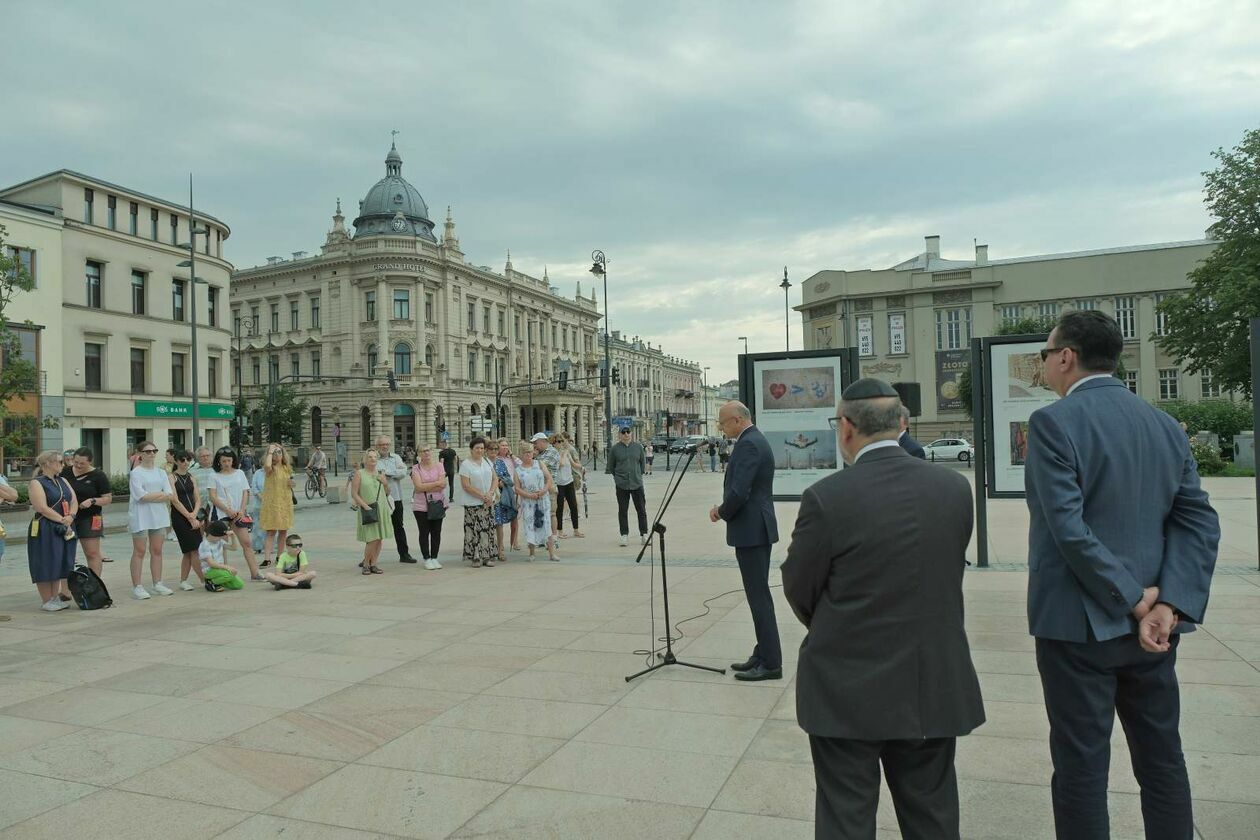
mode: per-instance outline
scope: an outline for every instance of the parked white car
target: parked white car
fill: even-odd
[[[959,438],[942,438],[934,441],[924,446],[925,458],[930,461],[951,461],[970,462],[974,455],[974,448],[967,440]]]

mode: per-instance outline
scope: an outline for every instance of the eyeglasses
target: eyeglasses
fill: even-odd
[[[159,451],[156,449],[145,449],[141,450],[141,454],[155,454]]]
[[[293,548],[303,548],[303,543],[299,542],[297,543],[288,543],[288,547]]]
[[[1051,354],[1060,352],[1069,349],[1074,349],[1069,346],[1065,346],[1044,348],[1040,350],[1040,356],[1042,363],[1046,362]]]
[[[833,431],[838,430],[840,421],[842,419],[849,420],[850,423],[854,422],[846,416],[842,415],[841,417],[832,417],[828,418],[829,425]]]

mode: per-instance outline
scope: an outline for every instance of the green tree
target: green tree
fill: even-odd
[[[1260,128],[1247,131],[1241,143],[1230,152],[1220,148],[1211,154],[1221,163],[1217,169],[1205,173],[1205,205],[1216,220],[1211,231],[1219,243],[1210,255],[1189,274],[1191,290],[1164,298],[1157,310],[1167,316],[1167,335],[1155,337],[1158,343],[1191,373],[1207,371],[1220,386],[1251,396],[1249,319],[1260,314]]]
[[[280,385],[274,389],[271,401],[264,409],[264,421],[267,435],[266,440],[292,444],[300,444],[302,440],[302,431],[306,422],[309,407],[307,401],[299,396],[291,385]]]
[[[14,397],[35,392],[38,388],[39,374],[33,360],[22,358],[20,339],[10,328],[7,313],[9,305],[17,294],[34,289],[34,280],[18,258],[5,244],[6,229],[0,224],[0,430],[8,429],[0,434],[0,450],[33,452],[40,422],[39,418],[31,415],[12,415],[7,403]]]

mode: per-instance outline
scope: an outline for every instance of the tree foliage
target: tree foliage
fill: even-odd
[[[1156,405],[1177,420],[1186,423],[1188,433],[1193,434],[1203,431],[1217,433],[1223,444],[1242,431],[1251,429],[1253,424],[1252,404],[1248,402],[1236,402],[1226,399],[1216,399],[1197,402],[1179,401],[1160,402]]]
[[[302,432],[306,422],[309,406],[307,401],[299,396],[296,389],[288,385],[281,385],[275,388],[273,397],[268,405],[264,406],[264,421],[267,441],[276,441],[289,444],[300,444],[302,440]]]
[[[0,224],[0,428],[4,420],[9,419],[9,431],[0,435],[0,449],[11,451],[34,451],[40,419],[32,415],[12,415],[7,403],[14,397],[38,391],[39,373],[34,361],[22,358],[20,339],[10,328],[7,310],[14,297],[19,293],[32,291],[35,282],[21,262],[5,245],[5,228]]]
[[[1207,371],[1220,386],[1251,396],[1249,320],[1260,315],[1260,128],[1246,132],[1242,142],[1229,152],[1219,148],[1211,155],[1221,163],[1217,169],[1205,173],[1205,204],[1216,221],[1211,230],[1219,244],[1207,258],[1189,274],[1191,290],[1164,298],[1157,309],[1167,317],[1166,335],[1155,337],[1161,346],[1191,373]]]

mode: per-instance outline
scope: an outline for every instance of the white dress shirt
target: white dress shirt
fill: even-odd
[[[1065,395],[1065,397],[1069,395],[1081,385],[1087,381],[1103,378],[1109,378],[1114,375],[1110,373],[1102,373],[1086,376],[1076,381],[1068,390]]]
[[[860,460],[862,456],[869,452],[879,448],[896,447],[901,446],[896,438],[891,440],[881,440],[868,444],[858,451],[854,459],[855,464]]]

